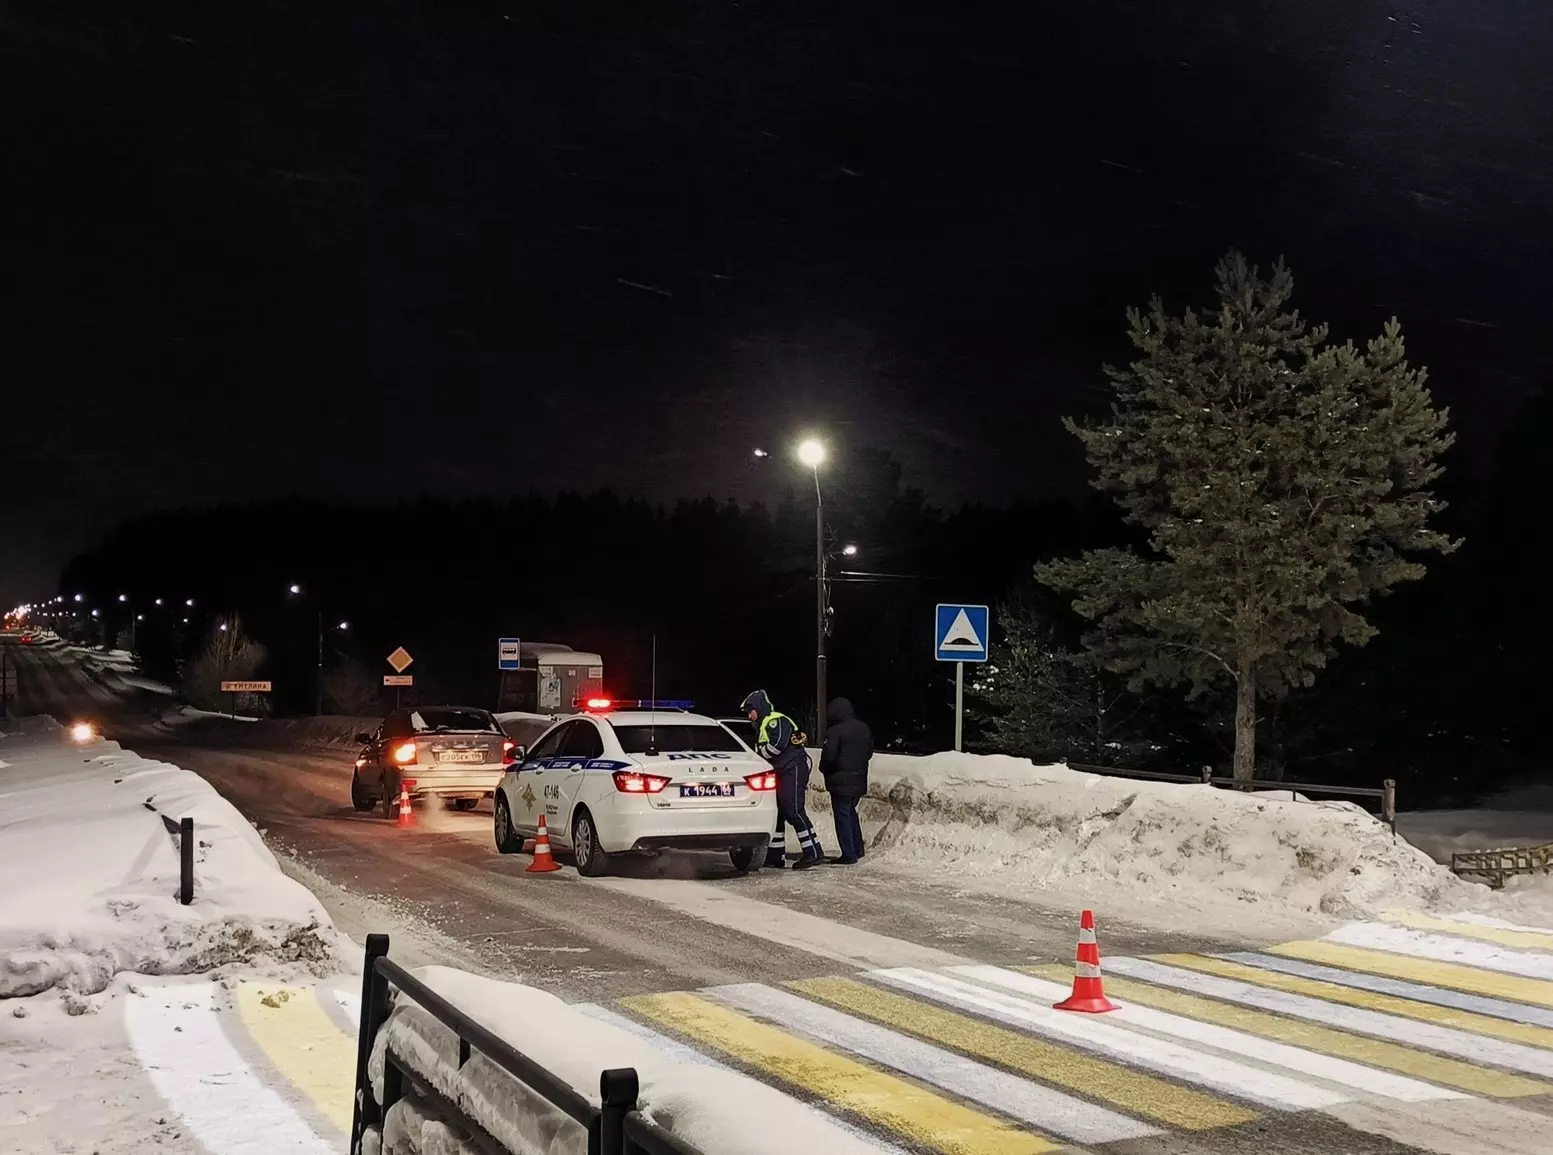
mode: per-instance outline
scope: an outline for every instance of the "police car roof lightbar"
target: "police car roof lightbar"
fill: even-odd
[[[591,696],[574,701],[574,706],[590,712],[603,712],[622,709],[641,710],[690,711],[695,704],[690,700],[662,699],[613,699],[601,696]]]

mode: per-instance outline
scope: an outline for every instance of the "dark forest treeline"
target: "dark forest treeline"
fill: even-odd
[[[317,621],[351,623],[348,633],[325,629],[328,665],[357,660],[374,679],[387,670],[382,657],[400,644],[411,650],[420,695],[491,705],[496,692],[495,641],[501,635],[560,642],[604,655],[610,688],[620,696],[647,696],[653,637],[657,637],[659,695],[692,698],[707,712],[731,714],[748,690],[764,686],[795,717],[813,712],[814,516],[812,499],[798,490],[773,508],[704,498],[661,507],[607,493],[530,496],[503,502],[425,500],[391,506],[332,506],[296,500],[164,514],[132,522],[66,568],[59,592],[102,608],[104,627],[123,628],[128,612],[115,598],[127,592],[140,621],[136,642],[148,666],[166,675],[223,615],[241,614],[245,629],[268,648],[278,713],[312,710]],[[831,577],[830,686],[868,709],[881,731],[913,746],[941,744],[951,725],[946,681],[930,654],[932,605],[946,599],[994,601],[1028,575],[1035,561],[1118,532],[1105,505],[1032,504],[997,510],[973,505],[946,516],[899,482],[899,468],[884,454],[871,454],[824,494]],[[304,596],[288,596],[289,584],[300,583]]]
[[[376,682],[390,649],[403,644],[415,655],[419,694],[489,705],[496,691],[494,640],[503,634],[601,652],[613,693],[646,696],[653,636],[658,637],[659,695],[692,697],[706,712],[729,714],[749,688],[764,686],[794,716],[808,718],[813,691],[813,504],[800,489],[773,508],[704,498],[662,507],[605,493],[492,501],[420,501],[390,506],[334,506],[298,500],[162,514],[132,522],[66,568],[59,593],[102,607],[105,627],[123,627],[122,591],[144,615],[137,640],[147,663],[167,674],[220,615],[237,612],[269,652],[278,712],[307,712],[312,706],[316,614],[352,622],[349,634],[328,634],[330,668],[354,660]],[[1341,654],[1310,691],[1298,693],[1267,719],[1265,770],[1303,781],[1396,779],[1413,790],[1411,804],[1484,792],[1513,775],[1546,773],[1544,704],[1553,682],[1553,620],[1542,531],[1553,483],[1553,396],[1545,393],[1524,410],[1504,445],[1491,483],[1476,490],[1446,472],[1447,529],[1466,538],[1465,548],[1374,608],[1378,639]],[[833,559],[830,688],[854,698],[884,740],[906,749],[944,748],[951,734],[951,679],[928,652],[932,605],[944,600],[997,602],[1028,587],[1035,562],[1125,539],[1114,511],[1101,499],[936,511],[922,493],[901,486],[899,469],[886,453],[872,453],[826,490],[827,540]],[[1155,694],[1137,716],[1146,718],[1154,761],[1176,767],[1227,763],[1222,703]],[[1074,641],[1074,625],[1053,605],[1059,633]],[[292,581],[306,587],[301,599],[285,594]],[[849,541],[860,547],[855,559],[839,555]]]

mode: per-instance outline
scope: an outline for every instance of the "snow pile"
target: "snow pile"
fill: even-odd
[[[23,733],[6,738],[0,777],[0,997],[31,995],[58,986],[75,998],[103,990],[118,971],[169,974],[202,972],[233,964],[301,963],[324,974],[340,968],[336,959],[349,956],[323,908],[307,890],[284,875],[252,826],[200,777],[172,765],[144,759],[107,741],[76,747],[57,724],[36,722]],[[162,817],[193,819],[195,835],[194,902],[185,908],[176,901],[181,871],[177,844]]]
[[[1473,900],[1484,888],[1464,883],[1353,803],[1299,801],[1284,792],[1248,794],[1206,786],[1139,781],[1096,775],[1005,756],[945,753],[924,757],[876,754],[871,766],[869,797],[860,809],[869,829],[870,856],[888,866],[940,870],[965,884],[988,879],[999,889],[1082,883],[1084,893],[1102,897],[1137,895],[1203,909],[1224,908],[1230,901],[1275,904],[1282,910],[1333,916],[1368,916],[1388,907],[1451,908]]]
[[[601,1070],[633,1066],[639,1075],[641,1110],[654,1122],[694,1146],[723,1155],[781,1155],[794,1150],[839,1155],[877,1155],[877,1151],[812,1108],[738,1072],[671,1060],[646,1040],[576,1010],[549,993],[523,985],[486,979],[448,968],[431,966],[414,973],[433,990],[598,1106]],[[460,1069],[457,1036],[406,997],[401,996],[376,1041],[368,1069],[380,1102],[387,1045],[445,1098],[454,1102],[513,1155],[585,1155],[589,1147],[585,1128],[475,1051]],[[412,1100],[385,1118],[384,1150],[461,1153],[469,1149],[423,1105]]]

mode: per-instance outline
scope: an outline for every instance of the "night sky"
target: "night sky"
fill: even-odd
[[[1104,404],[1100,361],[1124,355],[1122,309],[1160,290],[1173,305],[1207,300],[1213,260],[1232,245],[1264,263],[1287,256],[1304,311],[1359,339],[1397,313],[1462,438],[1449,467],[1467,479],[1486,477],[1510,414],[1547,383],[1545,290],[1553,230],[1553,7],[1519,0],[1265,0],[1189,5],[1123,0],[992,5],[862,2],[179,4],[38,3],[0,5],[0,189],[4,194],[0,335],[0,598],[51,590],[60,563],[125,517],[164,506],[290,494],[359,500],[606,487],[637,495],[769,497],[793,475],[750,458],[752,445],[780,448],[804,429],[891,451],[938,504],[1077,493],[1087,474],[1058,417]]]

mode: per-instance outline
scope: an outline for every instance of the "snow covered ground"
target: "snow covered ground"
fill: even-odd
[[[228,964],[264,961],[303,962],[334,970],[338,941],[326,913],[310,893],[285,876],[251,824],[199,776],[168,764],[148,760],[101,739],[80,747],[53,721],[35,720],[0,743],[0,967],[0,997],[35,994],[56,987],[78,1003],[106,988],[117,973],[172,974],[203,972]],[[162,819],[193,818],[196,842],[193,904],[178,903],[180,864],[178,847]]]
[[[1391,908],[1447,912],[1468,911],[1553,924],[1547,890],[1531,881],[1500,895],[1458,878],[1367,812],[1347,802],[1298,800],[1282,792],[1243,794],[1214,787],[1130,780],[1089,774],[1004,756],[945,753],[924,757],[877,754],[872,763],[869,795],[860,808],[873,859],[888,869],[951,878],[961,887],[992,892],[1063,894],[1146,924],[1166,911],[1173,926],[1220,934],[1238,926],[1251,911],[1273,931],[1302,932],[1300,921],[1366,917]],[[828,810],[828,798],[811,788],[811,812]]]

